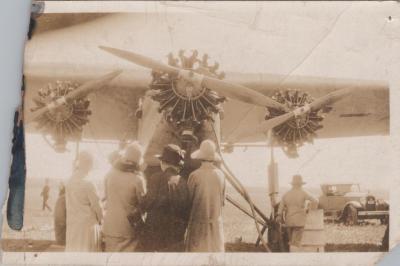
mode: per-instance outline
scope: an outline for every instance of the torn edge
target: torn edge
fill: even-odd
[[[21,104],[15,112],[14,117],[12,147],[11,153],[12,157],[8,185],[9,183],[9,193],[7,203],[7,221],[10,228],[14,230],[21,230],[23,227],[25,191],[26,171],[25,137],[24,136],[24,121],[23,117],[24,107],[25,77],[23,74],[22,78],[21,95]],[[27,34],[28,40],[31,39],[36,27],[36,20],[44,11],[44,1],[32,2],[29,28]]]
[[[31,39],[33,34],[36,27],[36,20],[40,15],[44,13],[45,7],[45,3],[41,1],[34,1],[32,4],[31,8],[31,12],[29,28],[28,33],[28,40]]]
[[[16,230],[21,230],[23,226],[24,203],[25,195],[26,166],[25,157],[24,133],[23,114],[23,102],[22,103],[16,111],[15,110],[14,119],[12,147],[12,160],[9,179],[9,192],[7,204],[7,221],[11,229]],[[23,101],[24,88],[24,81],[21,89],[22,101]]]

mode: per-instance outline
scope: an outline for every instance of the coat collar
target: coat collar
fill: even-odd
[[[203,161],[200,167],[202,169],[212,169],[216,168],[216,167],[213,162],[209,162]]]

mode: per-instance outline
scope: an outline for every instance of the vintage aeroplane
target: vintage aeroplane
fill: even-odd
[[[224,62],[211,61],[211,53],[223,53],[223,45],[215,34],[216,40],[193,38],[192,30],[203,31],[204,23],[191,19],[192,15],[178,14],[169,17],[168,23],[156,16],[150,17],[135,14],[99,15],[85,14],[84,19],[63,13],[61,23],[56,14],[47,14],[38,18],[38,28],[41,32],[37,33],[27,45],[25,70],[26,84],[25,109],[26,133],[38,132],[52,137],[47,141],[57,152],[63,152],[67,141],[104,140],[124,141],[129,140],[139,140],[146,148],[145,161],[149,168],[158,162],[153,158],[167,143],[177,143],[189,151],[196,148],[201,140],[211,138],[228,152],[236,145],[245,145],[250,142],[273,147],[280,146],[289,157],[297,156],[297,150],[318,138],[326,138],[377,135],[387,135],[389,131],[389,92],[387,84],[379,81],[268,74],[260,72],[234,71],[224,70]],[[267,227],[270,220],[251,200],[245,189],[225,165],[228,179],[250,204],[251,210],[248,215],[254,218],[260,235],[259,223]],[[275,171],[270,169],[270,196],[273,204],[277,192]],[[235,36],[237,26],[223,26],[225,36]],[[259,51],[263,48],[263,42],[253,42]],[[181,50],[182,46],[193,50]],[[263,245],[268,247],[262,237]],[[41,23],[47,27],[40,28]],[[244,211],[243,206],[237,205]]]

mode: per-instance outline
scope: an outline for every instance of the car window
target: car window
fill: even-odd
[[[351,192],[360,192],[360,190],[359,185],[355,184],[351,186]]]

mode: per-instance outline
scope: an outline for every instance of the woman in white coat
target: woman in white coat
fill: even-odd
[[[80,152],[77,158],[72,176],[66,186],[66,251],[81,252],[90,252],[101,251],[100,226],[102,218],[102,211],[99,198],[94,185],[89,181],[85,179],[92,168],[93,162],[92,156],[87,152]]]
[[[197,159],[201,161],[201,167],[190,174],[188,182],[189,195],[189,199],[191,206],[191,211],[186,236],[186,251],[193,252],[224,252],[224,236],[222,214],[225,196],[225,177],[223,172],[214,165],[221,159],[217,153],[215,144],[210,140],[205,140],[200,144],[200,149],[191,154],[192,159]]]

